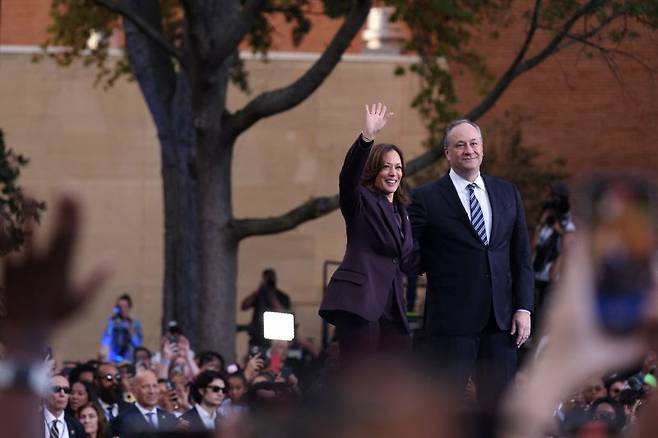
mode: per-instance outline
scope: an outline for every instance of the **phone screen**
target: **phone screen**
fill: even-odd
[[[638,177],[620,177],[616,178],[603,178],[593,182],[590,188],[591,204],[590,231],[598,312],[603,327],[610,332],[621,334],[627,333],[637,328],[643,321],[643,313],[648,295],[653,286],[653,264],[656,248],[655,214],[654,189],[649,182]]]

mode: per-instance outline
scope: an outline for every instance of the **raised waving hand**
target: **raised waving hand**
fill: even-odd
[[[374,104],[370,107],[366,104],[365,107],[366,113],[365,128],[363,131],[363,135],[367,141],[375,140],[374,139],[376,135],[386,124],[389,118],[390,118],[395,114],[392,112],[387,112],[387,106],[380,103]]]

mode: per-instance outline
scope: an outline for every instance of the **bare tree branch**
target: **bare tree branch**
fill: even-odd
[[[333,70],[354,37],[365,21],[373,0],[354,0],[353,6],[342,25],[335,35],[327,48],[321,56],[301,77],[291,84],[285,87],[263,93],[256,97],[242,109],[237,111],[227,127],[232,133],[236,137],[259,120],[289,109],[300,103],[316,90]]]
[[[129,10],[118,2],[115,2],[111,0],[93,0],[99,5],[120,15],[124,18],[130,21],[141,31],[155,42],[160,47],[177,60],[180,64],[184,66],[184,63],[182,53],[160,32],[151,26],[148,22],[138,15]]]
[[[464,117],[472,120],[476,120],[492,107],[502,94],[509,86],[513,80],[521,74],[535,67],[552,55],[559,49],[559,45],[565,38],[576,22],[585,15],[589,14],[609,1],[610,0],[591,0],[575,13],[563,24],[562,28],[540,52],[535,56],[517,64],[513,69],[508,69],[485,98]]]
[[[234,225],[238,239],[243,239],[250,236],[274,234],[290,230],[296,227],[300,224],[327,214],[338,208],[338,195],[333,196],[312,198],[312,199],[282,215],[275,217],[256,219],[249,219],[235,220]]]
[[[622,17],[626,18],[626,14],[621,12],[611,15],[604,20],[599,23],[599,25],[592,28],[585,32],[580,34],[576,34],[568,33],[565,38],[569,40],[565,42],[561,43],[554,53],[556,53],[572,46],[578,44],[583,41],[586,41],[593,37],[597,34],[603,29],[611,24],[615,19]]]
[[[602,53],[618,55],[626,57],[634,61],[648,72],[653,75],[658,73],[658,69],[653,67],[640,57],[632,53],[622,50],[614,48],[606,47],[588,40],[586,36],[580,35],[569,35],[568,37],[572,40],[574,44],[581,44],[593,48]]]

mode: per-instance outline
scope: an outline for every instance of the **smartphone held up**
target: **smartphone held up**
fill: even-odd
[[[590,251],[593,268],[596,300],[595,304],[600,324],[606,332],[616,335],[626,335],[638,330],[647,322],[650,300],[655,289],[656,267],[656,252],[658,245],[657,223],[658,193],[656,182],[650,177],[639,174],[599,175],[590,177],[583,181],[576,192],[575,212],[578,220],[588,231],[590,238]]]

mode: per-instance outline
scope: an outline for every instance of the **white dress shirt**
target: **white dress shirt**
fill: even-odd
[[[63,412],[56,418],[48,409],[44,408],[45,428],[45,438],[50,438],[50,430],[52,426],[53,421],[58,420],[57,426],[59,434],[58,435],[59,438],[69,438],[68,430]]]
[[[212,411],[212,414],[209,414],[200,404],[196,404],[195,407],[206,429],[211,429],[209,430],[215,429],[215,423],[217,415],[217,411]]]
[[[119,412],[118,411],[118,403],[109,404],[105,402],[99,398],[98,401],[103,410],[103,411],[108,422],[112,419],[118,416]],[[111,412],[111,417],[110,415]]]
[[[151,424],[156,428],[157,428],[159,424],[157,412],[157,408],[155,407],[149,410],[142,406],[137,402],[135,402],[135,405],[139,411],[140,411],[144,418],[147,423]],[[149,416],[147,416],[148,413],[152,413],[151,420],[149,420]]]
[[[491,243],[491,237],[492,215],[491,205],[484,182],[480,174],[473,182],[477,186],[474,190],[474,194],[479,204],[483,214],[487,239],[487,241]],[[461,177],[452,168],[449,173],[450,178],[456,190],[460,200],[467,214],[469,221],[471,220],[470,201],[470,193],[467,187],[471,182]]]

